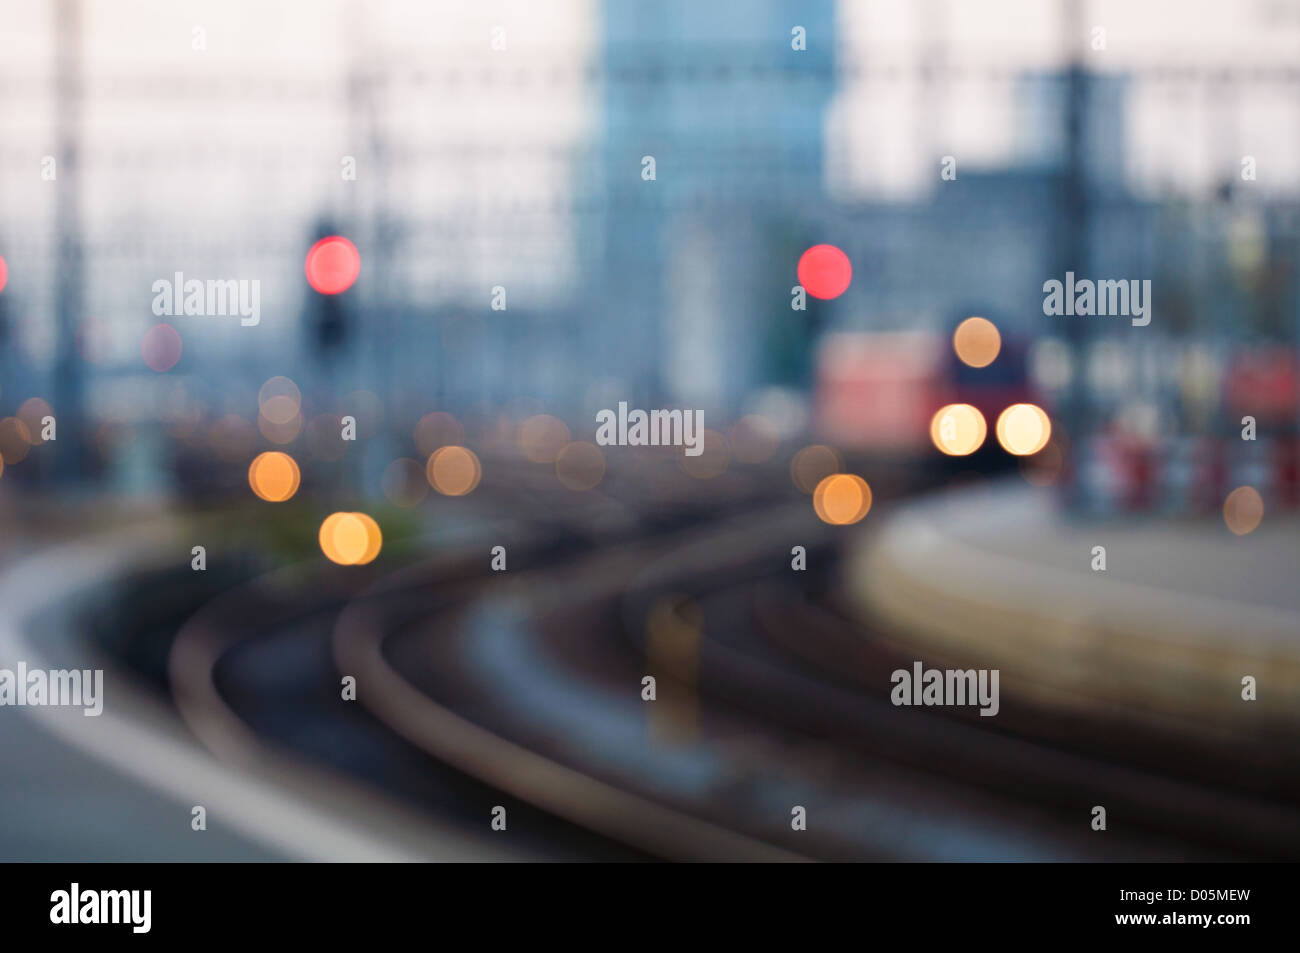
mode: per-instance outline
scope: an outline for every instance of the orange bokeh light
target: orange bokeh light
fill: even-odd
[[[866,481],[856,474],[838,473],[826,477],[820,481],[813,493],[813,503],[816,514],[822,521],[832,525],[849,525],[859,522],[870,510],[872,503],[872,493]]]
[[[976,316],[968,318],[961,322],[955,330],[952,343],[957,356],[963,363],[975,368],[982,368],[992,363],[1000,353],[1001,341],[1000,334],[994,324],[985,318]]]
[[[1036,454],[1046,446],[1051,436],[1051,423],[1046,413],[1037,405],[1026,403],[1009,405],[999,416],[996,425],[997,440],[1007,452],[1017,456],[1025,456]]]
[[[1234,534],[1240,536],[1254,531],[1261,524],[1265,509],[1262,497],[1254,487],[1242,486],[1231,491],[1225,500],[1223,507],[1223,517],[1228,529]]]
[[[987,434],[987,425],[983,416],[978,409],[969,404],[950,404],[939,409],[932,418],[930,426],[931,440],[937,449],[949,456],[964,456],[973,453],[983,444]]]
[[[327,558],[340,565],[363,565],[375,560],[382,547],[382,534],[378,525],[369,515],[358,512],[338,512],[330,515],[322,522],[318,536],[322,551]]]
[[[606,465],[603,453],[596,445],[586,442],[572,442],[563,447],[557,455],[555,463],[557,476],[561,483],[571,490],[583,491],[592,489],[600,483],[604,476]]]
[[[426,465],[426,475],[429,483],[439,493],[450,496],[461,496],[472,492],[480,482],[482,470],[478,457],[470,450],[462,446],[444,446],[430,455]]]
[[[300,483],[300,472],[295,460],[287,454],[279,451],[269,451],[258,455],[250,464],[248,473],[249,485],[258,497],[268,502],[283,502],[289,499],[296,493]]]

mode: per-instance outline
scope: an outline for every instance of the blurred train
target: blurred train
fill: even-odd
[[[971,404],[981,412],[990,432],[981,449],[963,460],[963,469],[998,469],[1014,465],[1014,459],[1000,449],[992,433],[1000,412],[1014,403],[1043,403],[1028,373],[1028,349],[1024,340],[1003,335],[1000,353],[990,365],[980,368],[966,366],[955,355],[950,335],[918,331],[895,332],[834,332],[822,338],[817,351],[813,403],[813,428],[822,439],[847,451],[911,461],[947,459],[931,443],[930,420],[942,406],[957,403]]]

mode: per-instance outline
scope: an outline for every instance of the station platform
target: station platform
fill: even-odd
[[[1262,734],[1300,735],[1300,516],[1294,511],[1266,516],[1257,530],[1244,536],[1233,536],[1220,517],[1177,520],[1155,517],[1073,518],[1057,507],[1055,493],[1016,481],[957,490],[900,504],[884,514],[877,528],[851,544],[846,568],[851,602],[858,613],[915,647],[921,661],[1001,669],[1004,692],[1014,691],[1048,708],[1085,716],[1105,709],[1203,739],[1259,741]],[[1256,679],[1256,701],[1243,700],[1244,677]],[[1096,569],[1098,546],[1105,548],[1105,570]]]

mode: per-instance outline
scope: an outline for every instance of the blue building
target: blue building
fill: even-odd
[[[603,120],[592,167],[580,171],[602,198],[602,208],[585,222],[581,252],[590,284],[583,351],[597,375],[618,378],[631,400],[676,400],[730,407],[763,376],[767,352],[801,319],[788,307],[800,241],[799,222],[823,203],[823,115],[834,90],[834,3],[830,0],[755,4],[738,0],[711,3],[671,0],[653,3],[609,2],[603,9]]]

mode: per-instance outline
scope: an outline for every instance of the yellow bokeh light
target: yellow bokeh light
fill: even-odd
[[[1000,351],[1001,341],[999,332],[993,323],[982,317],[970,317],[960,323],[953,335],[953,347],[958,358],[970,367],[981,368],[993,363]]]
[[[1051,436],[1051,423],[1046,413],[1034,404],[1022,403],[1009,406],[999,415],[996,425],[997,440],[1007,452],[1017,456],[1025,456],[1037,453],[1045,447]]]
[[[31,434],[26,424],[17,417],[7,417],[0,420],[0,453],[9,464],[16,464],[25,459],[31,449]]]
[[[323,520],[318,533],[318,541],[324,555],[333,562],[341,564],[346,564],[345,560],[341,557],[334,541],[334,532],[338,523],[347,514],[341,513],[332,513]]]
[[[849,525],[859,522],[869,512],[872,502],[872,494],[869,486],[863,478],[854,474],[840,473],[828,476],[819,482],[813,493],[813,504],[816,514],[822,521],[832,525]]]
[[[825,477],[840,471],[842,465],[838,453],[830,447],[823,445],[813,445],[802,449],[793,456],[790,467],[792,481],[801,492],[811,494]]]
[[[975,452],[983,443],[987,434],[987,427],[984,417],[977,408],[968,404],[950,404],[939,409],[932,418],[930,426],[930,436],[935,447],[945,454],[952,456],[964,456]]]
[[[481,478],[482,470],[478,457],[469,449],[461,446],[444,446],[430,455],[426,465],[426,476],[431,486],[442,495],[459,496],[468,494],[476,488]]]
[[[267,380],[259,391],[258,399],[260,416],[275,425],[287,424],[299,415],[301,407],[301,394],[298,387],[290,378],[277,376]]]
[[[437,411],[425,415],[417,423],[413,431],[413,438],[417,448],[423,456],[427,457],[442,447],[460,445],[465,439],[464,429],[454,416],[444,411]]]
[[[362,523],[366,531],[367,543],[366,548],[356,563],[362,565],[370,563],[377,557],[382,547],[382,533],[376,521],[367,514],[357,512],[350,514]]]
[[[303,419],[295,408],[290,416],[285,419],[280,419],[285,408],[282,402],[287,401],[287,398],[277,397],[266,403],[258,416],[258,428],[263,437],[272,443],[289,444],[298,437],[303,427]],[[272,413],[276,416],[267,415],[266,407],[273,407]]]
[[[1251,486],[1241,486],[1231,491],[1225,500],[1223,507],[1223,517],[1229,530],[1236,535],[1245,535],[1255,530],[1261,524],[1264,511],[1264,502],[1258,491]]]
[[[569,443],[560,450],[556,457],[555,464],[557,477],[563,485],[572,490],[583,491],[592,489],[602,481],[606,470],[606,465],[603,453],[596,445],[582,441]]]
[[[334,550],[341,563],[350,565],[360,563],[370,544],[370,537],[365,523],[354,513],[345,513],[332,524],[332,539]]]
[[[53,408],[44,399],[37,397],[32,397],[23,402],[17,412],[17,418],[22,421],[27,429],[30,442],[32,446],[39,446],[45,442],[43,437],[45,417],[54,417]]]
[[[248,477],[251,488],[258,497],[269,502],[282,502],[291,498],[297,491],[300,481],[300,472],[295,460],[287,454],[279,451],[270,451],[258,455],[249,466]]]
[[[536,463],[551,463],[555,461],[561,449],[572,440],[568,426],[564,422],[553,416],[545,414],[538,414],[528,418],[521,423],[518,430],[518,442],[521,450],[527,459]]]
[[[374,560],[382,547],[382,534],[376,522],[367,514],[356,512],[338,512],[330,515],[322,522],[318,536],[322,551],[327,558],[340,565],[364,565]]]

